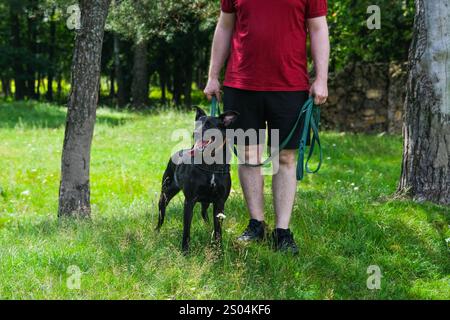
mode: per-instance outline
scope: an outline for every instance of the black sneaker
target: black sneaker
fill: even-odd
[[[298,255],[299,254],[299,250],[295,242],[293,237],[293,233],[288,229],[275,229],[272,234],[274,249],[277,251],[290,253],[294,255]]]
[[[265,237],[265,223],[254,219],[251,219],[246,229],[240,237],[238,237],[237,241],[248,242],[258,240],[263,240]]]

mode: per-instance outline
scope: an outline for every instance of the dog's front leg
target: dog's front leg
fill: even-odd
[[[189,250],[190,235],[190,231],[192,220],[193,214],[193,210],[195,203],[195,201],[186,199],[184,202],[184,227],[183,232],[182,249],[184,254],[187,254]]]
[[[223,215],[224,211],[224,203],[221,201],[217,202],[215,202],[213,206],[214,218],[214,237],[215,241],[219,244],[221,243],[222,234],[222,230],[221,225],[223,219],[224,218],[219,215]]]

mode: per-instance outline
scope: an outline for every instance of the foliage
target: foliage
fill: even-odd
[[[367,8],[374,4],[371,0],[339,0],[337,1],[329,1],[329,14],[328,18],[330,29],[330,35],[332,47],[331,56],[331,65],[332,69],[337,69],[341,68],[350,62],[358,61],[375,62],[406,61],[408,57],[408,52],[413,30],[414,6],[414,0],[382,0],[375,2],[381,8],[381,29],[369,30],[367,26],[367,20],[369,16],[367,12]]]
[[[66,9],[70,1],[66,0],[48,0],[44,1],[28,0],[13,1],[9,0],[0,2],[0,78],[4,80],[21,79],[45,83],[45,78],[51,70],[62,78],[68,79],[70,75],[71,55],[74,37],[72,32],[66,28],[65,22],[67,17]],[[56,31],[56,41],[51,41],[50,32],[51,24],[55,25]],[[20,75],[14,67],[16,60],[24,69]],[[15,14],[19,18],[17,27],[12,24],[12,18]],[[50,47],[54,47],[54,56],[52,60],[49,54]],[[19,38],[19,43],[13,43],[13,34]],[[27,98],[37,98],[32,95]],[[40,92],[36,90],[38,98]]]
[[[215,6],[216,1],[206,0],[197,0],[193,1],[185,0],[170,0],[166,1],[146,0],[117,0],[112,7],[109,18],[109,28],[128,38],[134,38],[138,36],[148,39],[155,38],[163,38],[169,42],[173,40],[177,34],[186,34],[195,30],[196,26],[201,25],[203,29],[211,30],[217,18],[213,13],[218,13],[217,6]]]

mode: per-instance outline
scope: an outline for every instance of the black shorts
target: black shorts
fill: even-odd
[[[286,139],[293,128],[297,119],[301,109],[309,97],[309,92],[305,91],[295,91],[291,92],[287,91],[250,91],[228,87],[224,87],[224,93],[223,102],[225,111],[235,111],[239,113],[237,120],[232,124],[232,129],[241,129],[245,131],[251,129],[258,130],[265,130],[267,125],[268,130],[279,129],[279,142],[280,144]],[[299,125],[285,149],[298,149],[303,130],[304,118],[304,114]],[[245,139],[245,145],[250,145],[255,144],[249,139]],[[268,145],[271,146],[271,135],[269,130],[268,139]],[[307,141],[307,145],[310,145],[310,134],[308,131]],[[260,144],[265,143],[259,139],[255,143]],[[235,143],[240,143],[235,138]]]

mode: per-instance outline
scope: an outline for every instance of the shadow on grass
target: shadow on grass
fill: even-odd
[[[10,129],[15,128],[23,128],[27,129],[38,128],[56,129],[64,126],[66,119],[66,108],[53,105],[34,102],[15,102],[13,103],[0,103],[0,128],[6,128]],[[119,126],[125,124],[128,118],[122,117],[116,117],[107,115],[97,114],[97,124],[103,124],[111,126]]]

